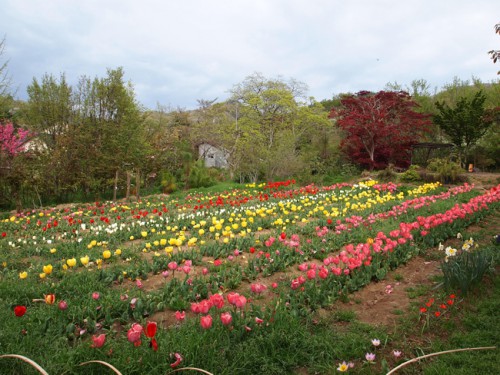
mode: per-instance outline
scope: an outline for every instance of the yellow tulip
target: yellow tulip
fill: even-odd
[[[29,274],[25,271],[19,273],[19,278],[22,279],[26,279],[28,275]]]
[[[147,231],[142,231],[141,234],[142,237],[147,237],[147,233],[148,235]]]
[[[81,262],[83,266],[87,266],[89,262],[89,256],[84,256],[86,257],[82,257],[80,258],[80,262]]]
[[[53,254],[57,252],[57,249],[56,248],[52,248],[51,250],[50,248],[50,253]]]
[[[70,258],[72,259],[68,259],[66,262],[66,264],[70,267],[74,267],[76,264],[76,259],[74,258]]]
[[[42,280],[43,279],[46,277],[46,273],[43,272],[39,274],[39,276]]]
[[[111,252],[108,250],[104,250],[106,251],[103,251],[102,255],[104,259],[109,259],[111,256]]]
[[[50,264],[43,266],[43,272],[48,275],[52,273],[52,270],[53,268],[51,264]]]
[[[123,253],[122,252],[121,249],[116,249],[114,253],[114,255],[119,256]]]

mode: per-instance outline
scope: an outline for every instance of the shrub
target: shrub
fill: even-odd
[[[211,176],[208,168],[204,165],[204,161],[201,159],[194,163],[190,171],[189,180],[189,187],[192,188],[208,187],[215,184],[215,179]]]
[[[415,165],[411,165],[408,170],[403,173],[399,176],[399,180],[403,182],[418,182],[422,180],[422,178],[419,173],[419,166]]]
[[[381,181],[387,182],[388,181],[394,181],[397,175],[395,171],[393,165],[389,164],[390,165],[383,170],[382,170],[377,173],[377,178]]]
[[[461,175],[465,172],[458,163],[450,161],[449,159],[445,158],[441,159],[433,159],[429,162],[428,169],[433,172],[437,172],[439,180],[443,183],[454,183],[463,182],[464,179]]]
[[[169,194],[177,190],[176,178],[168,171],[163,171],[161,174],[161,184],[162,192],[166,194]]]

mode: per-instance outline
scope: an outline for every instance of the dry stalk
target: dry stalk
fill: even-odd
[[[16,358],[28,363],[32,366],[43,375],[49,375],[42,367],[32,360],[24,356],[15,354],[7,354],[3,355],[0,355],[0,358]]]
[[[412,363],[416,362],[422,359],[449,353],[466,351],[479,350],[487,350],[496,349],[495,345],[492,347],[484,347],[468,348],[449,350],[440,352],[432,353],[418,357],[414,358],[399,365],[393,369],[389,371],[386,375],[390,375],[394,373],[401,368],[404,367],[409,364]]]
[[[112,365],[104,361],[94,360],[90,361],[89,361],[81,363],[80,366],[81,366],[92,363],[98,363],[104,365],[108,367],[112,370],[118,375],[122,375],[122,373]]]
[[[205,370],[197,368],[191,367],[185,367],[183,368],[179,368],[172,371],[171,372],[171,373],[181,371],[187,370],[191,370],[203,373],[209,375],[213,375],[213,374]]]

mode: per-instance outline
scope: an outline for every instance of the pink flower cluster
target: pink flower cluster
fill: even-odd
[[[336,276],[347,275],[354,269],[371,265],[372,253],[382,253],[393,252],[396,247],[407,243],[413,240],[412,230],[421,230],[421,234],[426,235],[428,230],[443,224],[448,224],[457,219],[462,219],[480,210],[487,209],[489,204],[500,200],[500,184],[482,195],[471,199],[468,203],[456,205],[451,209],[443,213],[439,213],[426,217],[419,216],[416,221],[408,223],[400,223],[398,229],[390,231],[388,235],[379,231],[374,239],[370,239],[365,243],[358,243],[357,245],[349,244],[337,255],[325,258],[323,262],[323,266],[318,267],[315,263],[303,263],[298,266],[298,270],[307,273],[292,280],[291,284],[291,288],[295,290],[301,286],[308,280],[314,279],[318,276],[323,279],[327,278],[330,273]],[[470,186],[465,186],[455,191],[466,191]],[[392,293],[392,287],[386,290],[387,293]],[[316,228],[317,232],[324,230],[321,228]]]

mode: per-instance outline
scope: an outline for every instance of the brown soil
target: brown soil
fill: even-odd
[[[408,295],[408,291],[423,285],[431,286],[435,286],[436,283],[432,281],[432,277],[440,274],[439,265],[439,261],[427,261],[421,257],[416,257],[408,262],[405,266],[400,267],[396,270],[389,273],[384,281],[370,284],[349,296],[349,302],[335,306],[334,310],[343,310],[354,311],[359,321],[373,325],[382,325],[390,327],[395,325],[400,315],[409,309],[411,300]]]
[[[476,172],[467,174],[470,182],[474,184],[476,188],[481,189],[489,189],[499,184],[500,184],[500,174],[498,173]]]

